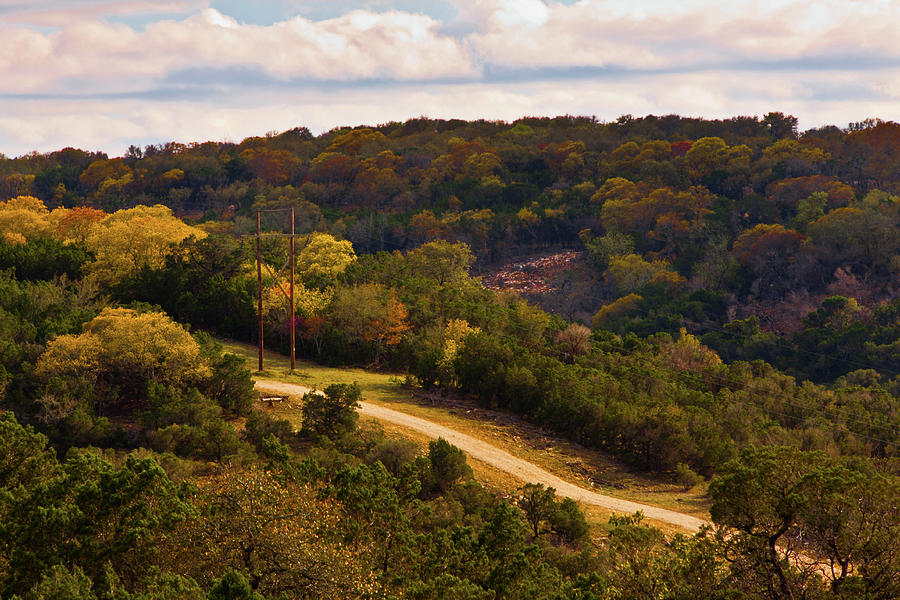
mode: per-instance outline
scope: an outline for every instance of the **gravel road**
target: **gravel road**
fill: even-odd
[[[566,481],[530,462],[514,456],[503,450],[481,440],[427,420],[366,402],[361,402],[359,414],[411,429],[436,439],[441,437],[461,449],[471,457],[514,476],[524,483],[540,483],[554,488],[559,495],[571,498],[583,504],[594,505],[613,511],[630,514],[641,510],[646,518],[681,527],[695,533],[706,521],[692,516],[661,508],[607,496]],[[282,394],[303,395],[311,390],[307,387],[258,378],[255,385],[258,389]]]

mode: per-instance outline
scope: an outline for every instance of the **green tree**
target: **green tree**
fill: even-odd
[[[462,450],[451,444],[442,437],[429,443],[428,459],[430,479],[434,487],[446,493],[459,479],[472,477],[472,469],[467,463],[465,454]]]
[[[611,283],[623,294],[632,293],[649,284],[661,284],[675,289],[684,283],[685,278],[671,269],[670,263],[660,260],[646,261],[641,256],[634,254],[612,257],[608,267],[604,273],[604,277]]]
[[[301,410],[302,420],[301,434],[315,438],[323,437],[335,441],[354,430],[357,424],[359,403],[361,399],[361,389],[358,384],[333,384],[324,389],[324,393],[312,392],[305,394],[303,398],[303,405]]]
[[[816,580],[815,570],[804,563],[803,531],[800,525],[801,515],[817,503],[804,476],[823,460],[822,456],[787,447],[751,448],[742,451],[738,459],[726,464],[710,485],[709,492],[714,502],[710,512],[715,523],[727,527],[735,533],[727,541],[737,559],[732,567],[752,592],[772,599],[801,597],[801,591]]]
[[[209,596],[209,600],[264,600],[263,596],[252,590],[248,581],[242,574],[230,568],[215,582],[210,591]]]
[[[526,520],[530,525],[535,539],[540,535],[541,524],[550,520],[557,507],[555,489],[551,487],[545,488],[543,484],[529,483],[519,489],[518,506],[524,511]]]
[[[364,548],[372,560],[372,564],[386,579],[401,572],[410,561],[412,530],[409,520],[404,513],[400,498],[396,489],[398,482],[379,461],[372,465],[345,468],[336,474],[332,484],[343,513],[342,528],[345,533],[344,540],[358,548]]]
[[[52,567],[42,576],[40,580],[31,590],[27,597],[34,600],[97,600],[97,595],[92,591],[93,583],[81,568],[77,566],[71,571],[63,565],[56,564]]]
[[[588,539],[590,529],[584,513],[572,498],[564,498],[559,502],[557,502],[549,519],[551,531],[567,542],[577,544]]]
[[[64,464],[57,466],[41,446],[41,440],[26,430],[17,432],[15,422],[4,418],[3,425],[13,440],[23,441],[31,458],[26,464],[43,464],[39,478],[33,476],[28,486],[0,490],[0,510],[4,511],[0,533],[0,565],[5,566],[0,581],[4,594],[20,593],[30,589],[52,566],[63,565],[71,572],[77,566],[93,581],[98,581],[107,563],[121,576],[131,583],[138,581],[153,562],[160,535],[169,532],[189,511],[185,501],[186,487],[174,484],[154,460],[130,455],[119,469],[89,451],[72,452]]]
[[[452,243],[442,240],[424,244],[418,248],[407,253],[405,258],[407,267],[412,274],[432,281],[440,287],[466,276],[474,258],[468,246],[463,243]]]

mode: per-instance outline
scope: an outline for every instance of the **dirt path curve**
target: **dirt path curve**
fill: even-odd
[[[692,532],[697,531],[706,521],[692,516],[665,509],[607,496],[573,484],[525,460],[516,457],[503,450],[481,440],[427,420],[401,412],[361,401],[359,414],[408,428],[434,438],[442,437],[462,450],[471,457],[517,477],[524,483],[539,483],[555,488],[557,494],[568,497],[585,504],[595,505],[613,511],[629,514],[641,510],[646,518],[678,526]],[[310,391],[308,387],[264,379],[257,379],[256,388],[283,394],[302,395]]]

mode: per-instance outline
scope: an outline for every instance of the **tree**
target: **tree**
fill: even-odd
[[[81,279],[82,271],[92,258],[83,245],[75,243],[64,243],[48,237],[33,238],[22,243],[11,242],[4,237],[0,237],[0,269],[14,268],[15,277],[20,280],[51,280],[59,276],[65,276],[71,281]]]
[[[102,221],[108,216],[104,211],[98,209],[87,207],[77,207],[66,211],[58,217],[52,217],[56,222],[55,236],[64,241],[72,240],[84,242],[92,230]],[[54,215],[59,211],[54,211],[50,215]]]
[[[162,313],[137,311],[123,308],[107,308],[84,326],[84,332],[78,335],[63,335],[51,340],[36,364],[36,374],[49,384],[56,377],[64,383],[86,381],[97,388],[95,397],[99,403],[104,396],[118,389],[117,396],[131,403],[146,397],[147,382],[163,383],[182,389],[199,384],[211,376],[212,372],[197,343],[184,328]],[[97,411],[102,411],[102,405],[98,404]]]
[[[357,411],[361,397],[361,389],[357,383],[352,384],[333,384],[324,389],[324,393],[316,392],[311,392],[304,395],[301,412],[302,418],[302,434],[311,437],[324,437],[334,441],[355,430],[358,417]]]
[[[97,600],[96,594],[92,591],[93,583],[81,568],[77,566],[71,571],[62,565],[54,565],[42,576],[40,580],[30,591],[29,598],[36,600]]]
[[[798,119],[792,115],[785,115],[780,112],[771,112],[766,114],[760,122],[767,128],[770,134],[776,139],[797,137],[797,131]]]
[[[543,484],[529,483],[519,489],[519,497],[516,504],[524,511],[526,520],[530,525],[535,538],[539,537],[541,524],[551,519],[557,508],[555,489],[551,487],[545,488]]]
[[[751,149],[747,145],[730,146],[720,137],[711,136],[698,139],[691,146],[684,156],[684,164],[691,177],[699,180],[717,171],[722,171],[749,166],[749,162],[752,155]]]
[[[20,425],[11,411],[0,412],[0,522],[4,523],[13,518],[12,507],[18,495],[34,488],[41,483],[59,475],[59,466],[53,450],[47,448],[48,441],[46,436],[35,432],[32,427]]]
[[[591,332],[589,328],[579,323],[571,323],[563,330],[558,333],[556,339],[557,344],[561,346],[568,357],[569,362],[573,362],[577,356],[587,353],[590,349],[591,345],[590,340]]]
[[[394,345],[399,344],[403,336],[411,327],[408,321],[408,310],[392,291],[389,296],[386,304],[384,317],[376,320],[369,336],[374,340],[387,345]]]
[[[380,590],[358,553],[334,539],[338,520],[335,503],[320,500],[316,489],[289,479],[279,479],[273,473],[257,469],[242,470],[222,470],[197,482],[200,491],[195,501],[195,514],[171,538],[167,560],[192,576],[203,585],[210,585],[217,579],[216,587],[223,588],[223,578],[231,589],[245,589],[238,578],[227,575],[231,571],[241,573],[252,591],[267,597],[314,598],[363,598],[378,594]]]
[[[832,209],[848,205],[855,200],[855,192],[853,188],[835,178],[822,175],[813,175],[779,180],[767,186],[766,191],[766,197],[780,208],[780,220],[789,220],[797,210],[801,201],[815,194],[823,193],[827,203],[823,208]]]
[[[745,267],[755,279],[752,289],[762,295],[770,297],[780,297],[794,285],[791,277],[794,273],[792,267],[796,261],[796,256],[807,239],[800,233],[777,224],[772,225],[760,224],[740,235],[734,242],[732,253],[739,259],[741,266]]]
[[[240,158],[244,160],[254,176],[263,180],[272,185],[281,185],[289,181],[299,165],[299,159],[288,151],[283,150],[264,148],[250,148],[240,153]]]
[[[599,214],[600,220],[607,232],[644,235],[665,244],[657,254],[673,254],[682,246],[700,234],[700,229],[705,217],[712,212],[710,208],[715,198],[707,189],[701,186],[693,186],[686,190],[678,190],[670,187],[650,188],[645,184],[636,185],[626,180],[617,178],[608,181],[595,195],[605,199]],[[627,249],[626,240],[614,236],[601,244],[588,245],[589,250],[603,262],[604,254],[608,255],[615,247]]]
[[[584,513],[573,498],[563,498],[562,501],[555,503],[555,509],[548,519],[551,531],[569,543],[579,543],[588,538],[590,529]]]
[[[900,591],[900,554],[895,538],[900,532],[899,509],[891,499],[897,498],[898,482],[861,463],[854,466],[821,454],[783,448],[745,449],[737,460],[726,465],[709,488],[714,501],[711,513],[717,523],[727,526],[734,533],[728,539],[729,546],[740,554],[733,568],[753,586],[774,598],[799,594],[800,586],[824,573],[833,592],[840,597],[892,598]]]
[[[609,323],[628,315],[636,310],[643,299],[641,296],[634,293],[630,293],[609,304],[602,306],[594,315],[592,319],[592,327],[596,329],[600,328]]]
[[[431,280],[440,287],[467,275],[474,258],[468,246],[463,243],[452,243],[442,240],[424,244],[418,248],[406,254],[406,265],[411,274]]]
[[[18,196],[5,202],[0,202],[0,233],[8,242],[13,241],[23,242],[34,237],[50,237],[52,233],[52,226],[49,220],[49,212],[42,201],[32,196]]]
[[[264,600],[263,596],[252,590],[249,583],[241,573],[229,568],[220,578],[216,580],[209,593],[209,600]]]
[[[633,254],[618,256],[612,258],[604,276],[609,282],[614,284],[621,293],[628,294],[636,291],[649,284],[663,284],[669,287],[677,287],[684,283],[685,278],[676,272],[670,269],[670,263],[660,260],[646,261],[641,256]]]
[[[733,567],[745,580],[745,585],[755,592],[773,599],[798,597],[800,591],[814,576],[814,569],[804,566],[803,533],[799,526],[802,513],[811,509],[815,502],[815,497],[810,495],[804,476],[822,460],[822,456],[802,452],[792,447],[764,447],[743,449],[739,458],[725,465],[710,485],[709,492],[714,502],[710,512],[714,522],[734,531],[728,542],[738,558]]]
[[[188,488],[172,483],[155,460],[129,455],[121,467],[115,467],[91,451],[72,452],[63,465],[46,464],[53,468],[12,495],[0,490],[0,509],[5,508],[16,518],[4,518],[0,527],[0,564],[6,567],[0,577],[0,587],[5,595],[29,590],[51,567],[62,565],[72,573],[77,568],[95,582],[104,575],[105,565],[109,564],[119,576],[131,583],[137,582],[153,562],[160,535],[168,533],[182,520],[188,511],[185,499]],[[33,444],[30,456],[44,462],[43,449]],[[7,429],[16,427],[9,421],[1,421]],[[13,432],[13,438],[22,438],[23,432]]]
[[[328,313],[334,325],[351,340],[356,343],[369,342],[376,344],[376,360],[382,346],[392,346],[398,344],[404,335],[411,327],[408,321],[408,309],[397,297],[393,290],[388,290],[379,284],[363,284],[355,286],[338,288],[328,308]]]
[[[85,245],[96,255],[96,261],[90,266],[90,276],[105,284],[114,284],[145,266],[155,269],[163,267],[167,256],[172,252],[172,247],[189,237],[204,238],[207,234],[201,230],[187,225],[175,217],[170,209],[162,205],[148,206],[141,205],[131,209],[117,211],[91,228],[85,239]]]
[[[871,192],[859,204],[830,211],[807,226],[808,235],[823,252],[823,259],[830,274],[838,267],[849,268],[855,272],[873,271],[882,274],[891,271],[890,262],[900,249],[900,197],[875,192]]]
[[[635,253],[635,247],[633,239],[629,236],[615,231],[609,232],[600,237],[591,237],[588,230],[583,230],[579,235],[587,250],[592,262],[597,269],[601,271],[605,270],[609,265],[609,261],[615,256],[621,256]]]
[[[467,464],[464,452],[443,438],[429,443],[428,461],[430,477],[434,486],[443,492],[447,492],[458,480],[472,476],[472,468]]]
[[[307,242],[297,254],[295,266],[300,273],[311,282],[332,281],[338,275],[344,272],[356,259],[351,242],[345,240],[339,241],[329,234],[317,232],[310,234]]]
[[[344,540],[359,549],[365,548],[372,559],[373,566],[386,577],[402,571],[410,559],[412,532],[409,520],[402,510],[401,500],[396,489],[398,482],[379,461],[370,466],[347,467],[336,474],[333,481],[335,496],[340,503],[343,516],[341,527],[345,533]]]
[[[682,326],[678,339],[674,341],[664,341],[659,348],[662,360],[669,366],[675,369],[693,371],[702,371],[707,368],[722,364],[722,360],[716,353],[700,343],[698,338],[690,334]]]

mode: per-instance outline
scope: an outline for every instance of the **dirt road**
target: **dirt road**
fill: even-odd
[[[373,404],[361,402],[360,414],[411,429],[434,438],[441,437],[461,449],[472,458],[492,466],[516,477],[524,483],[540,483],[554,488],[559,495],[569,497],[581,503],[598,506],[613,511],[630,514],[640,510],[647,518],[681,527],[694,533],[706,522],[695,517],[669,510],[611,497],[572,484],[533,464],[481,440],[427,420]],[[288,395],[303,395],[310,389],[299,385],[257,378],[255,386],[259,389]]]

